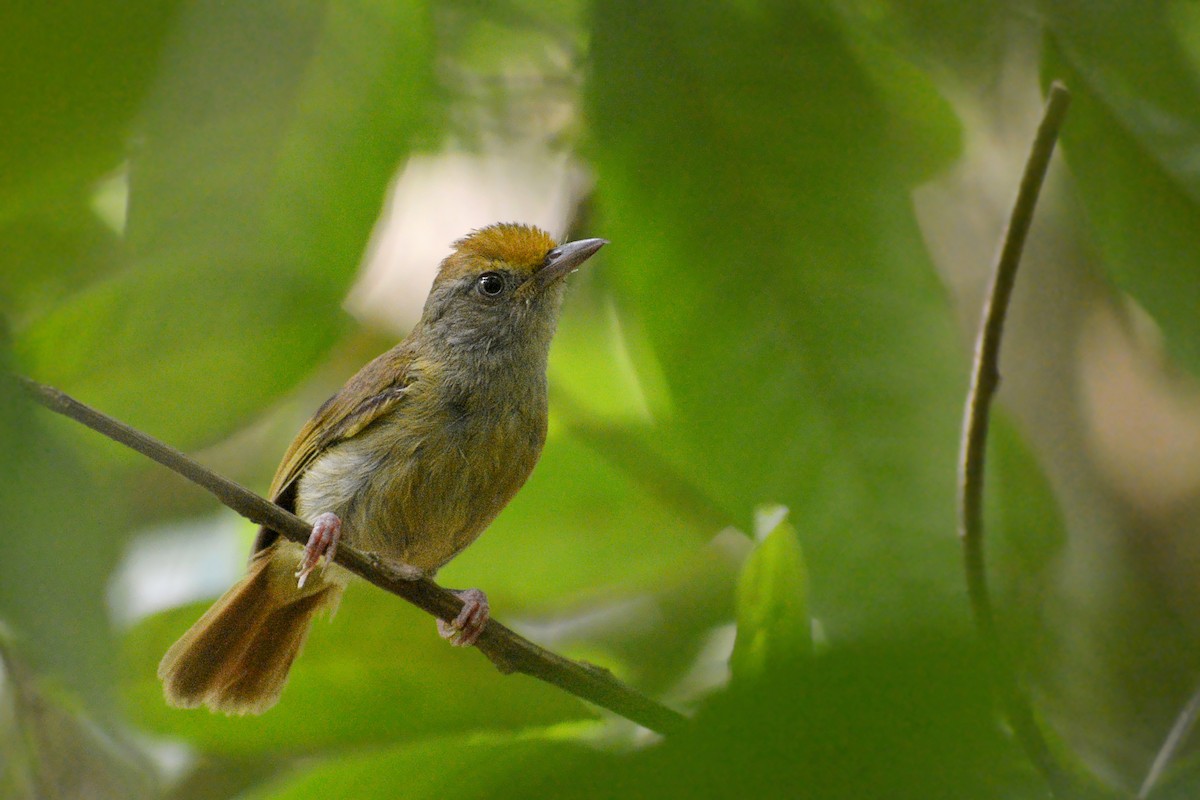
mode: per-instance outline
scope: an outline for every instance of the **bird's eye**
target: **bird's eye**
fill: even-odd
[[[501,294],[505,287],[505,282],[503,276],[497,272],[487,272],[479,276],[476,285],[478,291],[482,294],[489,297],[495,297]]]

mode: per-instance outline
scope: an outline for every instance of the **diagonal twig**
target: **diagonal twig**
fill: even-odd
[[[999,381],[999,354],[1005,320],[1024,244],[1033,219],[1034,210],[1069,102],[1069,92],[1057,82],[1052,85],[1019,188],[987,297],[974,355],[971,383],[966,403],[960,447],[959,476],[959,529],[967,588],[973,615],[988,654],[1002,709],[1018,741],[1057,797],[1068,798],[1084,795],[1077,777],[1060,762],[1045,738],[1032,707],[999,640],[987,582],[984,548],[983,502],[984,472],[990,409]]]
[[[1178,715],[1172,727],[1156,755],[1138,791],[1137,800],[1146,800],[1151,794],[1174,759],[1187,741],[1200,715],[1200,689],[1196,689]]]
[[[647,697],[615,678],[607,669],[571,660],[538,646],[493,619],[485,627],[476,645],[503,673],[519,672],[541,680],[664,735],[681,730],[687,721],[682,714]],[[68,417],[148,457],[208,490],[222,503],[253,522],[270,528],[290,540],[304,545],[311,531],[311,526],[289,512],[212,471],[181,452],[78,401],[63,392],[23,377],[17,379],[34,401],[55,412]],[[337,549],[336,562],[373,584],[446,621],[454,620],[463,605],[461,599],[427,579],[407,580],[388,565],[344,544]]]

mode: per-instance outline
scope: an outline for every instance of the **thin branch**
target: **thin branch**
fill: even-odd
[[[1200,689],[1197,689],[1181,711],[1158,752],[1139,789],[1137,796],[1138,800],[1146,800],[1157,785],[1171,763],[1187,741],[1200,715]]]
[[[965,410],[960,453],[959,494],[959,527],[967,587],[974,618],[989,654],[1002,707],[1018,741],[1057,797],[1075,797],[1081,794],[1078,779],[1059,762],[1041,730],[1027,696],[1022,690],[1000,643],[988,588],[984,551],[983,497],[985,460],[990,409],[999,381],[999,354],[1005,319],[1024,244],[1033,219],[1034,210],[1069,102],[1069,92],[1057,82],[1051,88],[1007,228],[986,303],[975,350],[971,384]]]
[[[493,619],[488,622],[476,645],[504,674],[519,672],[551,684],[650,729],[665,734],[679,731],[687,721],[683,715],[649,698],[616,679],[608,670],[587,663],[573,661],[536,645]],[[210,470],[179,451],[80,402],[58,390],[23,377],[18,379],[33,399],[50,410],[70,418],[146,456],[208,490],[225,505],[256,524],[264,525],[290,540],[304,545],[312,527],[287,511]],[[339,564],[368,581],[443,620],[452,621],[462,608],[462,600],[428,579],[406,580],[386,563],[345,545],[339,547],[335,559]]]

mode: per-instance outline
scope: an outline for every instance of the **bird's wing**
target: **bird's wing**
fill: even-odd
[[[379,418],[395,409],[405,396],[412,379],[405,353],[398,348],[381,355],[366,365],[337,393],[324,403],[299,432],[285,454],[272,482],[269,494],[272,501],[291,511],[295,510],[295,486],[297,481],[320,454],[332,446],[356,435]],[[278,537],[275,532],[262,527],[256,540],[253,552],[257,552],[272,543]]]

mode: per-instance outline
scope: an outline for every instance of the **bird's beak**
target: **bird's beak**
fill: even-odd
[[[545,263],[534,277],[539,288],[543,289],[576,269],[609,241],[598,237],[571,242],[561,245],[550,252]]]

